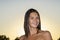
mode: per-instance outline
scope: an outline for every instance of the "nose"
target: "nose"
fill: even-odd
[[[37,19],[35,17],[34,22],[37,22]]]

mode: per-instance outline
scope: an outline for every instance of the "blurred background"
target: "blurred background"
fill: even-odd
[[[37,10],[40,14],[41,19],[41,23],[42,27],[41,25],[42,29],[42,30],[46,30],[50,31],[50,32],[52,36],[53,40],[55,40],[59,39],[60,35],[60,0],[0,0],[0,36],[3,35],[4,35],[5,38],[9,38],[7,39],[10,40],[8,39],[13,40],[16,38],[21,37],[19,36],[24,35],[24,27],[23,29],[24,23],[24,17],[25,13],[28,9],[33,8]]]

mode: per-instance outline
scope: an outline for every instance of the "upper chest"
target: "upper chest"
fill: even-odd
[[[29,40],[44,40],[45,39],[44,35],[40,33],[41,34],[35,34],[31,36],[30,36],[27,38],[24,39]]]

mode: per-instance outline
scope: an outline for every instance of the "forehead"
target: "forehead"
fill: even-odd
[[[35,12],[33,12],[29,14],[31,15],[29,16],[37,16],[39,15]]]

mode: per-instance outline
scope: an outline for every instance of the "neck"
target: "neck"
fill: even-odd
[[[29,30],[30,28],[30,35],[33,35],[37,33],[37,28],[30,27]]]

